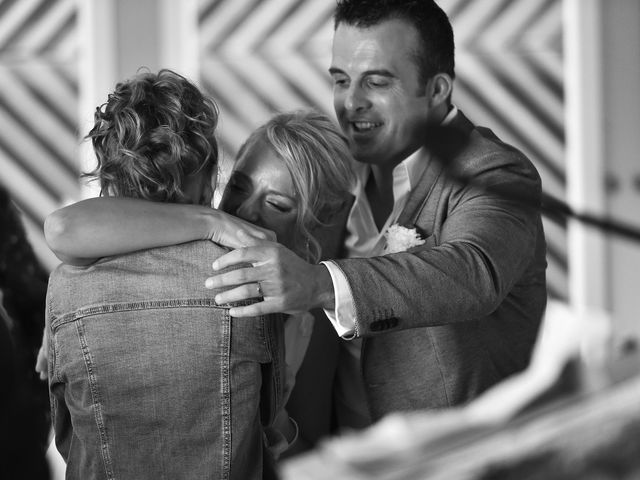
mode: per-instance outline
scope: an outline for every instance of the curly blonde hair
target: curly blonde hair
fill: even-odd
[[[187,199],[185,192],[185,180],[188,176],[200,173],[212,176],[216,173],[218,158],[218,147],[215,135],[219,113],[215,102],[206,96],[190,81],[171,70],[163,69],[156,74],[145,72],[116,85],[114,92],[109,95],[107,102],[96,109],[94,126],[87,136],[92,142],[97,159],[97,168],[83,175],[100,182],[101,195],[129,197],[161,202],[186,203]]]

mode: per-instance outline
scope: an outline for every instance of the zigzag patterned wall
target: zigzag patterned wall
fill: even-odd
[[[252,130],[270,117],[273,112],[292,109],[311,105],[331,114],[331,87],[327,73],[331,36],[330,19],[335,3],[325,0],[280,0],[272,1],[250,0],[202,0],[200,13],[201,67],[201,81],[221,106],[221,142],[227,154],[233,156],[242,142]]]
[[[0,182],[7,187],[24,213],[25,222],[35,249],[48,267],[55,265],[41,235],[44,216],[66,199],[78,197],[77,167],[78,81],[79,43],[75,0],[0,0],[0,165]],[[441,0],[441,4],[453,22],[457,47],[457,77],[453,100],[474,122],[492,127],[499,136],[523,149],[539,168],[546,192],[564,197],[564,129],[562,31],[561,1],[553,0]],[[332,115],[330,80],[327,71],[330,60],[333,0],[200,0],[198,21],[201,53],[201,84],[215,97],[221,108],[220,142],[229,163],[246,136],[274,112],[312,105]],[[549,287],[551,295],[565,299],[567,292],[566,228],[546,220],[545,225],[549,247]]]
[[[43,239],[42,226],[45,216],[60,204],[62,199],[76,197],[79,189],[76,170],[78,82],[77,78],[78,46],[76,31],[76,8],[74,0],[3,0],[0,4],[0,125],[0,181],[9,191],[23,213],[24,223],[35,251],[48,268],[56,264]]]
[[[498,135],[525,151],[539,169],[547,192],[563,198],[565,185],[563,160],[564,150],[562,27],[561,2],[554,0],[442,0],[440,4],[450,16],[456,36],[457,76],[453,100],[476,123],[491,127]],[[245,137],[275,111],[312,105],[332,115],[330,78],[327,72],[330,61],[333,0],[202,0],[199,19],[202,55],[202,83],[217,100],[221,108],[221,141],[227,157],[232,157]],[[545,220],[549,251],[549,289],[552,297],[567,298],[566,228]]]
[[[457,43],[457,84],[453,99],[475,121],[489,126],[501,137],[524,151],[536,165],[541,175],[545,192],[564,199],[565,183],[564,138],[563,58],[562,53],[562,2],[555,0],[460,0],[442,2],[452,19]],[[548,283],[550,295],[566,299],[567,285],[566,226],[544,219],[548,248]]]

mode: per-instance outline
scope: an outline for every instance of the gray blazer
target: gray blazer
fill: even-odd
[[[521,152],[502,142],[488,129],[476,127],[460,112],[446,130],[430,134],[426,143],[433,157],[417,186],[412,192],[398,223],[418,230],[426,240],[425,244],[410,251],[367,259],[345,259],[335,261],[348,278],[355,299],[357,336],[364,337],[362,351],[362,369],[370,408],[374,421],[390,411],[439,408],[465,403],[499,381],[527,366],[546,304],[546,247],[539,209],[541,182],[535,167]]]

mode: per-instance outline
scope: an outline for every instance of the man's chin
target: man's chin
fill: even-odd
[[[381,159],[379,155],[367,154],[354,154],[354,156],[355,160],[361,163],[372,164],[377,164],[381,163]]]
[[[366,147],[352,140],[350,143],[351,151],[354,157],[358,162],[365,163],[378,163],[380,154],[379,149],[369,144]]]

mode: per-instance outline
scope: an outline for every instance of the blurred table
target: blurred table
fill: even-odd
[[[396,441],[394,435],[389,435],[389,453],[351,460],[337,454],[329,442],[311,454],[293,459],[282,466],[282,480],[396,480],[413,479],[447,480],[496,479],[506,480],[593,479],[640,479],[640,375],[634,375],[611,385],[600,391],[579,395],[572,395],[535,409],[498,426],[469,425],[461,418],[456,422],[455,414],[441,421],[436,413],[410,417],[410,422],[428,430],[430,422],[437,432],[433,436],[395,451],[391,443]],[[363,449],[368,448],[365,433],[360,442]],[[352,440],[357,444],[357,435]]]
[[[368,429],[328,440],[314,451],[282,462],[280,474],[281,480],[621,480],[640,479],[640,356],[635,342],[625,350],[615,346],[610,334],[610,319],[600,312],[574,312],[565,305],[550,304],[529,368],[495,386],[467,405],[440,411],[391,414]],[[52,443],[47,456],[52,468],[52,480],[64,477],[64,463]]]

